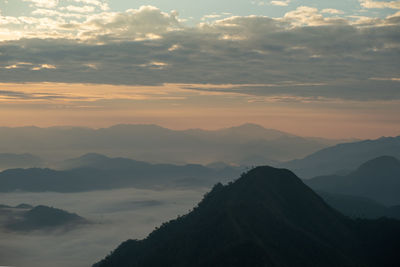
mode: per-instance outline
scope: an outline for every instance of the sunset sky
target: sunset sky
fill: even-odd
[[[206,1],[184,0],[128,1],[122,0],[0,0],[0,126],[14,126],[35,125],[40,127],[67,125],[102,127],[123,123],[151,123],[175,129],[199,128],[214,129],[250,122],[304,136],[317,136],[333,138],[375,138],[381,136],[396,136],[400,134],[400,1],[342,0],[335,1],[319,0],[290,1],[230,0]]]

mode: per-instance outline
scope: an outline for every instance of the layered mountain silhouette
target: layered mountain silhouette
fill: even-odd
[[[303,178],[310,178],[325,175],[349,173],[365,162],[381,156],[390,156],[400,158],[400,136],[398,137],[383,137],[376,140],[368,140],[356,142],[339,144],[329,148],[325,148],[302,159],[290,161],[285,163],[279,164],[277,166],[290,169]]]
[[[0,192],[24,191],[37,192],[53,191],[56,192],[72,192],[113,189],[129,187],[151,188],[172,187],[187,187],[210,186],[220,181],[224,182],[228,181],[231,177],[237,176],[242,170],[241,168],[228,167],[220,169],[208,168],[201,165],[192,164],[188,165],[154,164],[123,158],[111,158],[98,154],[88,154],[78,158],[68,160],[59,165],[60,170],[44,169],[37,168],[29,169],[12,169],[4,171],[0,173]]]
[[[202,266],[206,267],[281,266],[398,266],[400,262],[397,251],[400,244],[400,221],[384,219],[377,221],[359,220],[353,221],[330,207],[295,175],[287,170],[268,167],[258,167],[241,176],[238,180],[225,186],[218,183],[190,213],[164,224],[153,232],[144,240],[130,240],[123,243],[112,253],[94,267],[119,267],[130,266],[151,267],[156,266],[193,267]]]
[[[46,128],[28,127],[14,128],[0,127],[0,151],[15,153],[21,153],[30,152],[50,161],[55,159],[59,160],[90,152],[109,155],[114,157],[119,156],[127,158],[136,158],[147,162],[181,164],[190,163],[207,164],[211,162],[223,161],[240,165],[244,162],[250,165],[260,163],[265,164],[277,161],[285,161],[305,156],[325,147],[338,143],[339,141],[314,138],[305,138],[251,124],[246,124],[241,126],[212,131],[207,131],[198,129],[179,131],[167,129],[156,125],[118,125],[107,128],[95,129],[72,127],[58,127]],[[256,158],[256,162],[251,160]]]
[[[342,194],[366,197],[382,203],[386,205],[400,205],[400,161],[396,158],[389,156],[382,156],[364,163],[356,170],[347,175],[342,176],[338,175],[324,176],[318,177],[305,181],[309,186],[315,190],[324,192]]]
[[[2,227],[9,231],[22,232],[26,232],[42,230],[44,231],[59,230],[70,230],[81,225],[89,224],[89,221],[78,215],[63,210],[41,205],[34,207],[27,204],[22,204],[14,207],[3,205],[0,206],[0,222],[2,222]]]

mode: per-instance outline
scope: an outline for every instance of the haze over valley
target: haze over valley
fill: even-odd
[[[177,165],[171,164],[151,163],[120,157],[109,157],[99,154],[89,153],[78,157],[54,161],[52,168],[39,168],[43,161],[32,161],[32,167],[39,163],[35,168],[8,169],[0,172],[0,194],[2,201],[0,221],[1,234],[4,238],[0,245],[2,249],[1,258],[5,264],[25,266],[34,262],[33,266],[86,266],[98,261],[112,249],[128,238],[143,239],[153,230],[164,222],[189,212],[215,184],[222,182],[226,184],[236,179],[243,173],[251,169],[249,165],[235,165],[220,161],[209,165],[189,164]],[[305,180],[330,206],[352,218],[376,219],[381,217],[400,218],[398,193],[399,187],[399,161],[394,156],[398,151],[393,144],[387,145],[385,140],[393,141],[399,138],[385,138],[383,139],[345,143],[325,148],[299,160],[276,164],[297,164],[312,173],[327,170],[307,166],[320,166],[321,159],[332,163],[334,174],[343,171],[341,176],[337,174],[331,177],[319,177]],[[361,144],[374,147],[367,156],[363,152],[363,158],[373,157],[355,168],[351,168],[348,160],[341,164],[346,155],[359,153],[357,149],[351,150]],[[43,211],[32,220],[21,212],[26,212],[35,207],[55,207]],[[358,183],[352,182],[353,187],[347,187],[345,182],[356,179]],[[15,163],[9,160],[6,164],[17,165],[21,162],[18,156]],[[61,217],[57,214],[60,208],[66,213]],[[27,203],[22,210],[18,208],[21,203]],[[257,136],[253,140],[260,140],[262,136]],[[68,223],[70,219],[78,223]],[[324,154],[318,158],[313,155]]]

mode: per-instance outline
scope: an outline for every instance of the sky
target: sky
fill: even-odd
[[[371,138],[400,135],[400,1],[346,0],[331,1],[321,0],[292,0],[276,1],[242,0],[197,1],[191,0],[151,1],[95,0],[0,0],[0,126],[17,126],[34,125],[44,127],[60,125],[103,127],[121,123],[151,123],[174,129],[200,128],[215,129],[250,122],[304,136],[318,136],[332,138]]]

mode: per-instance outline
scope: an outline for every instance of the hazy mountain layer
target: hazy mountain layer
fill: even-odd
[[[394,157],[384,156],[369,161],[363,164],[356,170],[347,175],[341,176],[337,175],[316,177],[305,181],[309,186],[316,190],[333,193],[361,196],[373,199],[387,205],[400,205],[400,161]]]
[[[44,192],[48,191],[63,192],[74,192],[98,190],[104,190],[129,187],[151,188],[174,187],[187,187],[210,186],[218,182],[224,182],[241,173],[242,169],[238,168],[228,167],[220,169],[209,168],[199,165],[192,165],[153,164],[122,158],[109,158],[105,156],[97,154],[89,154],[78,158],[65,161],[59,167],[67,170],[37,169],[12,169],[4,171],[0,173],[0,192],[12,192],[17,190],[35,192]]]
[[[195,130],[177,131],[168,129],[153,125],[119,125],[108,128],[97,129],[66,127],[41,128],[33,127],[12,128],[0,127],[0,151],[14,153],[24,153],[29,152],[50,160],[63,159],[90,152],[100,153],[112,156],[132,158],[150,162],[175,163],[197,163],[206,164],[218,161],[223,161],[228,163],[253,165],[271,163],[302,157],[338,142],[337,141],[314,138],[304,138],[278,131],[264,128],[257,125],[247,124],[242,126],[213,131]]]
[[[400,158],[400,136],[398,137],[385,137],[375,140],[371,140],[349,143],[344,143],[333,146],[334,147],[325,148],[302,159],[290,161],[279,165],[281,167],[290,169],[303,178],[309,178],[317,176],[344,173],[352,171],[365,162],[381,156],[391,156]]]
[[[394,206],[388,207],[378,202],[368,198],[364,197],[355,196],[339,194],[335,194],[323,192],[317,192],[324,200],[328,204],[342,213],[352,218],[360,218],[375,219],[385,217],[400,219],[400,211],[399,206]]]
[[[400,222],[391,220],[369,221],[364,220],[352,221],[328,206],[325,202],[290,171],[265,167],[259,167],[249,172],[233,183],[226,186],[219,184],[188,214],[177,219],[164,224],[153,232],[145,240],[131,240],[123,243],[111,254],[94,267],[121,267],[125,266],[136,267],[171,266],[178,267],[189,266],[193,267],[202,266],[236,267],[249,266],[255,267],[262,266],[387,266],[400,263],[397,253],[400,242]],[[366,236],[369,231],[375,231]]]

